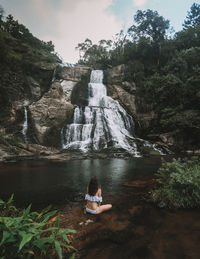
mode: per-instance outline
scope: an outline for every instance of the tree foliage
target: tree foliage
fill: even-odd
[[[162,161],[162,165],[157,172],[156,177],[157,187],[152,192],[152,200],[157,203],[158,203],[160,207],[183,208],[200,207],[200,164],[199,160],[186,160],[184,161],[180,159],[175,159],[171,162]]]
[[[132,25],[129,29],[129,33],[133,38],[134,39],[140,39],[141,37],[150,38],[151,41],[155,43],[159,43],[161,41],[165,39],[167,30],[169,29],[169,20],[165,20],[162,16],[159,15],[157,11],[153,11],[149,9],[146,11],[138,10],[134,18],[136,25]]]
[[[195,3],[193,3],[193,4],[188,12],[185,20],[183,26],[187,29],[189,27],[195,27],[200,25],[200,5]]]

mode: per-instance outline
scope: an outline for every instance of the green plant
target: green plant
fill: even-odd
[[[56,213],[56,211],[50,211],[50,206],[46,208],[41,212],[31,212],[31,204],[25,209],[21,210],[16,208],[13,204],[13,194],[10,199],[6,202],[0,199],[0,258],[6,259],[11,258],[44,258],[44,256],[48,255],[48,258],[55,258],[55,251],[60,259],[61,259],[63,250],[64,249],[71,252],[76,249],[70,245],[69,235],[76,233],[75,230],[68,229],[64,229],[60,228],[60,215],[54,217],[55,221],[54,223],[51,219]]]
[[[156,181],[157,185],[156,189],[152,191],[152,200],[158,204],[163,207],[187,208],[196,207],[200,207],[200,163],[198,159],[192,160],[183,160],[179,159],[174,159],[170,162],[162,161],[162,165],[159,169],[156,175],[157,177]]]

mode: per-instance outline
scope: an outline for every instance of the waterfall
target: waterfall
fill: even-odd
[[[25,143],[28,143],[27,135],[28,125],[28,121],[27,110],[27,106],[24,106],[24,121],[23,125],[22,132],[24,139]]]
[[[51,82],[53,83],[55,81],[56,77],[56,67],[53,72],[52,78]]]
[[[88,85],[88,106],[82,107],[76,107],[74,111],[73,122],[67,125],[63,128],[61,133],[62,145],[63,149],[80,150],[84,152],[90,151],[98,151],[107,149],[118,150],[123,150],[138,156],[136,144],[129,145],[128,137],[133,139],[134,123],[132,119],[118,102],[108,96],[106,87],[103,83],[103,71],[99,70],[93,70],[91,73],[90,82]]]

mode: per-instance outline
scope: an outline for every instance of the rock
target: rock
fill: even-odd
[[[138,98],[136,103],[136,84],[132,81],[131,83],[123,79],[126,78],[126,65],[123,64],[106,70],[106,78],[105,82],[107,85],[108,91],[108,95],[119,102],[122,107],[134,118],[135,122],[135,132],[137,136],[143,137],[150,132],[152,123],[155,118],[155,115],[152,111],[152,107],[146,104],[142,98]]]
[[[128,92],[132,94],[135,94],[136,92],[136,84],[134,82],[130,82],[124,81],[122,83],[123,89],[124,89]]]
[[[109,84],[113,85],[114,84],[118,84],[122,83],[125,70],[125,65],[123,64],[121,65],[119,65],[110,69],[107,69],[107,74],[106,83]]]
[[[30,91],[34,100],[38,100],[41,96],[41,88],[38,82],[31,77],[27,77],[27,82],[30,88]]]
[[[34,65],[38,67],[40,69],[46,71],[54,71],[54,70],[57,66],[59,64],[55,63],[52,63],[42,61],[34,63]]]
[[[170,146],[171,146],[175,145],[176,141],[174,137],[174,133],[172,132],[167,132],[169,133],[164,133],[159,135],[159,136],[162,141],[163,142]]]
[[[34,128],[34,132],[39,143],[44,145],[51,146],[59,146],[60,144],[59,142],[61,129],[65,123],[71,119],[72,114],[74,106],[69,102],[70,96],[72,89],[70,89],[68,84],[67,90],[65,82],[64,83],[64,90],[61,82],[55,81],[51,86],[48,92],[44,94],[42,98],[38,101],[29,106],[30,113],[32,126]],[[73,87],[73,84],[70,85]]]
[[[123,186],[128,187],[140,188],[152,186],[154,184],[154,180],[147,180],[145,181],[139,180],[135,181],[134,181],[127,183],[123,184]]]
[[[60,75],[62,79],[71,81],[75,81],[76,82],[81,81],[82,77],[83,76],[88,74],[89,72],[90,74],[91,69],[90,67],[84,66],[78,66],[74,67],[63,67],[61,73],[61,75]]]
[[[71,94],[74,87],[77,83],[73,81],[71,81],[63,80],[61,83],[61,85],[63,89],[63,91],[66,97],[66,100],[69,102],[71,102]]]
[[[135,96],[130,94],[131,93],[126,92],[120,85],[108,85],[109,92],[111,97],[119,102],[122,107],[124,107],[127,112],[133,117],[137,116],[136,115],[136,111]]]

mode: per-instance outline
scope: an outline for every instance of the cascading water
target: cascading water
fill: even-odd
[[[56,67],[53,72],[52,78],[51,82],[53,83],[55,81],[56,77]]]
[[[24,139],[25,143],[28,143],[27,135],[28,125],[28,121],[27,110],[27,106],[24,106],[24,121],[23,125],[22,132]]]
[[[62,145],[64,149],[79,150],[86,152],[90,150],[94,151],[98,151],[106,149],[123,150],[138,156],[136,144],[130,144],[127,138],[133,138],[134,124],[130,115],[120,106],[118,102],[107,96],[107,90],[103,82],[103,71],[99,70],[93,70],[91,74],[90,81],[88,85],[88,106],[82,107],[76,107],[74,111],[73,123],[66,125],[62,130],[61,136],[62,140]]]

